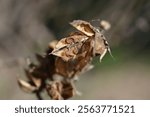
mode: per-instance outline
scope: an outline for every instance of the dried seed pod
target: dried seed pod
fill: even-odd
[[[69,61],[65,61],[59,57],[55,59],[57,60],[55,61],[56,73],[60,75],[61,75],[66,78],[72,78],[76,75],[79,75],[79,73],[84,71],[83,68],[84,70],[84,66],[85,68],[88,63],[89,65],[91,61],[93,56],[92,55],[93,50],[91,49],[93,49],[91,45],[92,45],[91,39],[89,39],[85,42],[84,42],[78,53],[79,54],[77,54],[75,59]]]
[[[28,82],[18,79],[18,83],[21,89],[27,92],[31,92],[35,93],[39,100],[40,98],[41,100],[41,91],[46,90],[51,99],[59,100],[62,99],[68,99],[72,97],[79,92],[76,89],[74,83],[76,81],[75,77],[79,75],[79,74],[87,71],[93,68],[93,65],[91,65],[92,58],[96,56],[94,55],[100,55],[100,62],[102,58],[103,58],[107,51],[111,54],[111,52],[107,41],[103,34],[100,30],[93,26],[88,22],[81,20],[74,20],[71,24],[72,26],[76,28],[79,32],[75,32],[71,33],[68,37],[64,38],[59,41],[54,41],[50,43],[44,55],[36,54],[36,57],[39,63],[40,64],[36,65],[30,61],[30,59],[26,60],[29,67],[28,69],[25,69],[26,76],[28,77]],[[101,22],[101,26],[105,26],[102,24],[106,24]],[[57,77],[60,76],[59,78]]]
[[[80,49],[83,44],[88,38],[87,36],[79,34],[75,34],[66,38],[61,39],[56,45],[54,49],[51,53],[52,54],[56,56],[61,57],[64,61],[68,61],[72,59],[76,58],[77,55]]]
[[[90,46],[94,47],[93,48],[93,56],[95,56],[95,54],[98,55],[100,55],[100,62],[106,53],[107,51],[108,50],[111,55],[110,47],[109,49],[108,42],[107,43],[106,39],[102,33],[99,29],[93,26],[89,23],[85,21],[81,20],[75,20],[71,23],[70,24],[78,30],[85,34],[86,35],[94,38],[94,41],[92,40],[90,40],[94,42],[91,42],[94,44]],[[106,21],[102,20],[100,23],[100,28],[105,29],[103,30],[108,30],[110,28],[110,24]]]
[[[92,43],[91,39],[90,39],[84,43],[81,49],[81,53],[79,54],[76,60],[75,68],[76,72],[76,73],[80,73],[82,71],[83,73],[85,66],[86,68],[86,65],[91,63],[93,56],[93,49],[92,45],[91,47]]]

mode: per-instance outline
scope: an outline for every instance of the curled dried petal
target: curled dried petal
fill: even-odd
[[[74,21],[70,23],[70,24],[78,30],[85,34],[86,35],[92,37],[90,36],[94,36],[95,32],[95,28],[89,23],[85,21],[81,20],[74,20]]]
[[[30,83],[20,79],[18,79],[18,83],[21,89],[26,92],[29,93],[35,92],[37,89],[38,88],[34,86],[30,84]]]

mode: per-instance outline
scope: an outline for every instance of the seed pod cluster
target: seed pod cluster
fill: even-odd
[[[57,100],[64,99],[68,99],[72,97],[77,94],[78,94],[78,92],[75,87],[75,83],[79,75],[93,68],[93,66],[91,63],[92,59],[96,56],[100,56],[100,62],[108,50],[110,53],[110,49],[105,37],[103,34],[105,27],[100,25],[100,30],[97,28],[93,26],[88,22],[81,20],[74,20],[74,21],[70,23],[73,27],[77,29],[77,32],[73,32],[66,37],[61,39],[58,41],[54,41],[50,42],[48,48],[45,53],[45,55],[36,54],[36,57],[39,63],[37,66],[28,59],[27,61],[28,67],[25,71],[28,81],[23,81],[25,80],[18,79],[18,83],[20,87],[23,91],[31,93],[35,93],[37,95],[38,99],[42,99],[41,94],[42,90],[46,90],[51,99]],[[105,24],[101,22],[100,24]]]

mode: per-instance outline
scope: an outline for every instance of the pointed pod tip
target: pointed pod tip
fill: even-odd
[[[110,55],[114,61],[116,60],[114,56],[113,56],[110,48],[107,49]]]

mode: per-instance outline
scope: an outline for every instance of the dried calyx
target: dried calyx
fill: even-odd
[[[42,99],[41,94],[42,90],[46,90],[51,99],[67,99],[72,97],[77,94],[78,94],[78,92],[75,87],[75,83],[79,75],[93,68],[93,66],[91,63],[92,59],[96,56],[100,56],[100,62],[108,50],[111,54],[111,52],[107,41],[101,30],[98,29],[94,27],[88,22],[81,20],[74,20],[74,21],[70,23],[73,27],[74,27],[79,31],[71,33],[69,36],[64,38],[59,41],[54,41],[50,43],[46,52],[44,56],[37,54],[36,53],[36,57],[39,63],[37,66],[28,59],[27,61],[29,68],[24,70],[29,81],[26,81],[19,79],[18,80],[19,85],[21,89],[27,92],[31,92],[36,94],[38,98],[38,99]],[[100,28],[107,30],[107,29],[111,27],[109,23],[109,27],[106,21],[104,21],[100,23]]]

